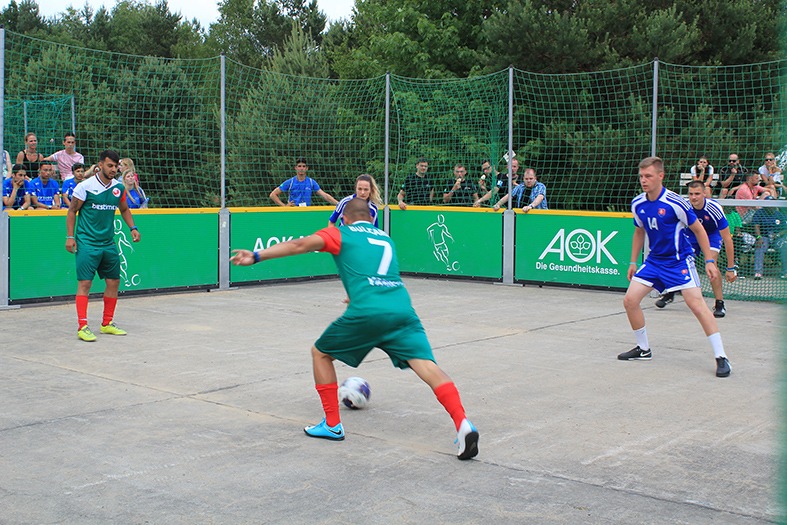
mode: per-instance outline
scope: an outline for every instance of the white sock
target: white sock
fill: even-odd
[[[722,357],[726,357],[724,350],[720,332],[715,333],[710,335],[708,338],[716,358]]]
[[[645,325],[643,327],[634,331],[634,332],[638,346],[643,350],[649,350],[649,346],[647,334]]]

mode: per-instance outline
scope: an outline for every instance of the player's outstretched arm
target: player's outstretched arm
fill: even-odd
[[[325,247],[325,241],[320,235],[311,235],[310,236],[281,243],[260,251],[238,250],[233,250],[233,256],[230,260],[234,265],[247,266],[266,260],[303,254],[320,250]]]

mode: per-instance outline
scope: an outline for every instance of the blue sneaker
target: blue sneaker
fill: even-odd
[[[478,447],[479,433],[470,421],[465,418],[460,425],[455,442],[458,447],[457,457],[461,460],[466,460],[475,457],[478,453]]]
[[[305,427],[304,432],[311,437],[340,441],[345,439],[345,435],[342,424],[340,423],[333,427],[328,427],[324,418],[319,424],[312,426]]]

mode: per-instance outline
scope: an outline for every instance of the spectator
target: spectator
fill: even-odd
[[[732,195],[740,186],[744,184],[749,170],[741,165],[737,153],[729,154],[728,165],[721,168],[719,178],[722,187],[720,195],[722,199],[727,198],[728,195]]]
[[[766,187],[774,198],[778,198],[781,194],[783,190],[783,185],[782,170],[777,164],[775,155],[772,151],[765,154],[765,163],[758,169],[761,179],[765,184]]]
[[[11,177],[12,171],[12,167],[9,152],[3,149],[2,156],[3,156],[2,161],[2,169],[3,173],[2,180],[4,180]]]
[[[478,181],[479,194],[485,194],[488,192],[487,181],[491,184],[493,179],[492,180],[492,175],[497,176],[497,173],[493,172],[493,169],[490,161],[486,160],[481,164],[482,173]]]
[[[764,188],[758,185],[759,177],[759,172],[747,172],[745,183],[738,188],[735,195],[735,198],[741,200],[750,200],[759,199],[762,194],[766,192]],[[745,224],[750,222],[755,209],[747,206],[737,206],[736,209],[741,218],[742,222]]]
[[[515,199],[516,204],[511,206],[521,209],[526,213],[533,209],[548,209],[546,197],[546,188],[544,184],[537,181],[535,169],[527,168],[524,173],[523,180],[523,184],[515,186],[510,194],[503,197],[493,208],[496,210],[505,205],[509,198]]]
[[[435,190],[431,180],[426,176],[429,166],[428,160],[422,157],[417,160],[416,167],[416,173],[407,176],[397,196],[399,208],[406,211],[408,205],[428,205],[434,200]]]
[[[463,164],[455,164],[453,172],[454,178],[450,179],[446,185],[443,194],[443,203],[450,204],[461,206],[472,206],[478,199],[478,187],[473,181],[466,178],[467,170]]]
[[[787,215],[778,207],[763,207],[756,210],[752,218],[756,240],[755,244],[754,279],[759,280],[763,278],[764,270],[764,260],[767,250],[772,247],[779,252],[781,264],[780,274],[782,279],[787,279]],[[769,195],[764,197],[765,201],[773,198]]]
[[[30,182],[32,207],[38,209],[59,209],[61,205],[60,196],[60,187],[54,179],[54,167],[50,162],[45,162],[40,165],[39,176],[34,179]]]
[[[122,173],[122,181],[126,190],[128,207],[131,209],[147,208],[148,199],[146,197],[144,192],[139,185],[133,171],[129,170]]]
[[[709,199],[712,195],[712,187],[717,183],[714,179],[718,177],[714,172],[713,166],[709,164],[709,160],[704,156],[699,158],[697,162],[690,170],[693,181],[699,181],[703,183],[705,190],[705,196]]]
[[[338,204],[337,200],[329,194],[322,190],[317,182],[313,179],[307,176],[308,166],[305,159],[301,158],[296,161],[295,169],[297,175],[285,181],[278,187],[272,191],[269,197],[279,206],[298,206],[303,207],[312,205],[312,194],[315,193],[328,202],[334,205]],[[284,193],[289,193],[288,199],[286,204],[280,200],[280,196]]]
[[[689,201],[697,217],[708,236],[711,251],[715,253],[718,262],[722,244],[724,245],[726,256],[726,266],[725,277],[728,283],[734,282],[737,277],[737,267],[735,263],[734,246],[730,228],[721,206],[715,201],[704,197],[707,187],[703,181],[698,179],[689,183],[688,188]],[[715,299],[714,317],[721,318],[726,316],[726,309],[723,298],[721,274],[720,272],[715,280],[710,280]],[[691,229],[684,229],[696,257],[701,257],[702,253],[697,237]],[[673,301],[675,292],[667,292],[660,297],[655,304],[658,308],[662,308]]]
[[[26,167],[22,164],[16,164],[11,168],[12,176],[3,181],[3,207],[8,208],[25,210],[30,208],[31,204],[31,196],[30,198],[31,189],[26,179]]]
[[[75,163],[71,166],[73,177],[68,179],[63,182],[61,190],[61,195],[62,207],[66,209],[70,207],[72,195],[75,187],[85,179],[85,174],[84,165],[80,163]]]
[[[508,173],[502,173],[497,175],[496,184],[473,204],[474,207],[479,207],[482,203],[490,200],[494,196],[501,194],[506,195],[509,193],[508,182]],[[512,186],[518,186],[518,172],[519,164],[518,160],[515,158],[511,160],[511,172]]]
[[[139,184],[139,178],[135,168],[135,164],[131,158],[121,158],[118,168],[122,175],[129,171],[133,172],[134,178],[136,183]]]
[[[39,167],[44,160],[44,156],[37,152],[37,136],[33,133],[27,133],[25,136],[25,148],[17,154],[16,164],[21,164],[25,165],[26,175],[28,179],[34,178],[38,176]]]
[[[73,164],[77,163],[84,164],[84,158],[82,154],[78,153],[75,149],[75,135],[71,131],[65,134],[63,142],[64,148],[45,158],[44,160],[57,162],[61,180],[64,181],[73,177]]]
[[[374,178],[368,174],[363,174],[356,177],[355,193],[342,199],[338,204],[329,219],[329,226],[335,226],[338,221],[340,225],[344,225],[344,210],[346,206],[352,199],[357,198],[367,201],[369,206],[369,212],[373,220],[374,226],[378,228],[378,207],[382,205],[379,189]]]

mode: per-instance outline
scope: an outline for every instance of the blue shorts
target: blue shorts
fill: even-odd
[[[665,291],[670,292],[689,288],[700,287],[701,285],[696,269],[693,255],[684,260],[666,261],[654,261],[648,259],[639,267],[632,280],[653,288],[660,293]]]
[[[709,236],[709,242],[711,250],[720,253],[723,242],[721,235],[715,236]],[[691,244],[694,251],[695,255],[702,256],[702,251],[698,243],[692,242]]]

